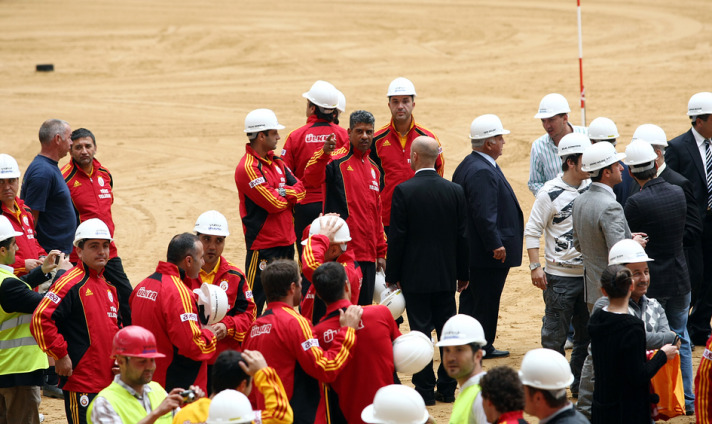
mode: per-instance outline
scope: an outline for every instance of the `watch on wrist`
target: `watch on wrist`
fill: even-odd
[[[529,269],[532,271],[542,266],[541,265],[539,262],[534,262],[536,263],[532,263],[529,265]]]

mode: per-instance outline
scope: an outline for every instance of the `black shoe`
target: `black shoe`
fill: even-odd
[[[44,385],[43,386],[43,391],[42,389],[43,396],[51,398],[60,399],[64,399],[63,391],[56,386],[46,384]]]
[[[454,394],[447,395],[440,392],[436,392],[435,395],[435,400],[439,402],[446,403],[452,403],[456,400]]]
[[[436,400],[433,398],[431,399],[424,400],[425,405],[428,406],[435,406],[436,404]]]
[[[486,351],[486,353],[483,359],[491,359],[507,357],[510,355],[510,352],[505,350],[500,350],[493,348],[492,350],[488,351]]]

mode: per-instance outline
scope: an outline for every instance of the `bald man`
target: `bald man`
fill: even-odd
[[[402,289],[407,305],[407,313],[410,329],[429,334],[436,328],[438,340],[444,323],[456,313],[455,291],[461,291],[467,286],[469,278],[468,247],[465,232],[467,204],[462,187],[439,176],[434,167],[438,154],[439,143],[431,137],[422,136],[415,139],[411,147],[410,162],[415,174],[412,178],[396,186],[392,199],[386,272],[386,280],[389,285],[396,285]],[[413,384],[428,405],[434,405],[436,400],[444,402],[454,402],[454,393],[457,383],[454,379],[448,376],[441,364],[436,382],[432,364],[413,376]],[[437,384],[437,395],[434,390]]]

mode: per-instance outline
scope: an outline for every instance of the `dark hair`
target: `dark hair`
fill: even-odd
[[[553,391],[549,390],[536,388],[531,386],[527,386],[531,397],[537,392],[541,393],[548,407],[553,408],[559,408],[564,406],[568,401],[564,389],[563,394],[559,397],[554,396]]]
[[[96,141],[95,137],[91,131],[87,129],[83,128],[78,128],[80,129],[74,130],[71,134],[71,140],[74,141],[81,138],[85,138],[87,137],[91,138],[94,145],[95,147],[96,145]]]
[[[578,153],[574,154],[568,155],[562,158],[562,171],[564,172],[568,171],[569,167],[568,161],[571,160],[574,164],[578,164],[579,159],[582,155],[582,153]]]
[[[692,125],[693,127],[696,126],[697,117],[698,118],[705,122],[706,122],[710,116],[710,114],[705,114],[701,115],[691,116]]]
[[[356,124],[363,123],[369,124],[371,125],[375,125],[375,119],[373,115],[369,112],[364,110],[357,110],[352,112],[350,116],[350,128],[354,128]]]
[[[199,242],[199,238],[195,235],[188,232],[176,235],[170,241],[167,252],[167,262],[177,265],[187,256],[193,256],[197,253],[195,244]]]
[[[317,294],[327,305],[343,298],[345,289],[345,283],[347,276],[342,264],[335,262],[327,262],[318,267],[313,274],[312,280]]]
[[[601,276],[601,285],[610,299],[616,299],[625,297],[632,282],[632,275],[630,270],[623,265],[615,264],[607,267],[603,272]]]
[[[1,241],[0,242],[0,248],[6,248],[8,251],[12,243],[15,239],[15,237],[11,237]]]
[[[653,167],[644,171],[634,172],[630,167],[632,175],[636,178],[642,180],[649,180],[653,178],[657,175],[657,169],[653,164]],[[642,166],[642,164],[640,165],[635,165],[638,166]]]
[[[327,114],[323,112],[321,107],[308,100],[309,107],[314,107],[315,109],[314,113],[318,119],[325,120],[328,122],[333,122],[336,114],[335,112],[337,110],[334,108],[331,113]]]
[[[241,353],[233,350],[224,350],[217,358],[213,366],[211,375],[212,381],[211,388],[213,393],[215,394],[227,389],[234,389],[241,384],[241,382],[250,378],[242,369],[239,364],[243,359]]]
[[[56,119],[49,119],[42,124],[39,133],[39,140],[42,144],[46,144],[50,142],[56,135],[61,134],[65,130],[65,126],[68,126],[68,123],[62,120]]]
[[[489,400],[500,413],[523,410],[524,406],[524,390],[521,381],[517,372],[511,368],[506,366],[497,366],[488,371],[480,380],[480,385],[482,398]]]
[[[609,169],[607,170],[612,170],[612,165],[616,164],[619,162],[614,162],[614,163],[607,166],[598,170],[591,172],[591,181],[594,182],[600,182],[602,178],[604,170]],[[594,177],[593,173],[594,175],[597,171],[597,173]]]
[[[280,259],[274,261],[267,265],[265,269],[261,272],[261,279],[267,302],[276,301],[286,296],[290,288],[291,284],[299,281],[300,275],[298,266],[296,262],[290,259]]]
[[[397,96],[398,96],[398,94],[394,94],[394,95],[388,97],[389,99],[389,103],[391,99],[391,98]],[[407,96],[411,98],[411,101],[414,101],[414,97],[416,96],[412,95],[409,95]]]

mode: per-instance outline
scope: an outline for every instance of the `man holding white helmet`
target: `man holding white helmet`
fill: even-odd
[[[444,157],[440,143],[436,135],[421,125],[415,122],[412,112],[415,106],[416,91],[412,82],[404,77],[398,77],[390,83],[387,94],[389,107],[392,117],[390,123],[377,131],[374,136],[374,140],[370,155],[381,171],[382,203],[382,219],[386,234],[390,225],[391,207],[391,200],[395,186],[413,177],[414,173],[410,165],[411,144],[418,136],[427,136],[436,140],[438,144],[438,155],[434,167],[441,177],[444,173]]]
[[[307,101],[306,110],[307,124],[292,131],[286,138],[281,155],[284,162],[294,174],[297,179],[302,180],[307,162],[311,159],[315,152],[321,149],[326,141],[331,137],[336,143],[336,149],[348,143],[348,135],[346,130],[334,123],[339,101],[339,91],[330,83],[319,80],[314,83],[309,90],[302,95]],[[300,257],[302,252],[302,245],[299,243],[302,239],[304,229],[317,217],[322,210],[323,204],[323,194],[320,187],[316,188],[306,188],[305,196],[299,203],[294,206],[294,227],[297,243],[297,250]]]
[[[257,307],[257,315],[261,314],[265,299],[260,278],[260,274],[269,262],[277,258],[293,258],[295,237],[292,213],[294,206],[305,197],[304,187],[281,158],[275,155],[274,151],[280,138],[278,131],[285,127],[278,123],[275,113],[268,109],[255,109],[245,117],[245,132],[249,140],[245,147],[246,151],[235,171],[235,178],[240,200],[240,212],[247,248],[246,263],[247,278]]]
[[[664,307],[671,330],[680,335],[682,343],[680,351],[681,367],[685,392],[686,409],[690,412],[694,411],[694,392],[691,353],[687,326],[690,304],[690,282],[683,247],[683,238],[685,226],[686,206],[683,190],[657,177],[657,156],[650,144],[642,140],[637,140],[630,143],[626,149],[626,159],[631,175],[642,189],[630,197],[624,208],[626,218],[632,231],[646,233],[650,239],[646,246],[647,253],[654,261],[649,262],[650,276],[653,284],[648,291],[648,296],[656,299]]]
[[[592,144],[603,142],[611,143],[615,147],[619,136],[617,127],[611,119],[604,117],[599,117],[590,122],[588,129],[588,135]],[[628,171],[628,167],[625,162],[622,162],[623,169],[622,174],[622,181],[614,186],[613,190],[616,195],[616,200],[624,207],[628,197],[631,193],[631,185],[635,183]]]
[[[304,248],[301,260],[301,268],[304,279],[308,280],[310,285],[300,304],[300,313],[315,325],[324,316],[326,309],[325,303],[316,296],[316,290],[311,284],[313,274],[322,264],[334,261],[339,263],[343,266],[350,284],[350,302],[357,305],[363,277],[359,264],[355,262],[352,250],[348,250],[348,244],[351,240],[349,228],[345,221],[336,214],[326,214],[315,219],[311,224],[308,238],[302,241]]]
[[[118,329],[118,300],[116,288],[104,279],[103,270],[110,256],[109,247],[112,240],[109,229],[100,219],[92,218],[79,225],[76,231],[74,243],[80,262],[54,283],[33,313],[31,331],[40,348],[56,361],[56,373],[60,376],[59,387],[63,390],[66,416],[70,424],[85,423],[87,407],[96,394],[112,382],[111,342]]]
[[[165,261],[159,261],[155,271],[136,286],[130,298],[133,323],[149,330],[156,338],[159,352],[166,356],[157,359],[154,380],[170,391],[177,387],[198,386],[207,393],[207,361],[213,358],[217,342],[216,337],[210,327],[202,325],[194,294],[190,289],[188,278],[197,279],[204,261],[203,245],[195,234],[183,233],[173,237],[169,243]]]
[[[632,237],[621,205],[617,202],[612,187],[622,181],[621,173],[623,168],[619,161],[625,158],[625,154],[617,153],[613,145],[609,143],[599,143],[591,146],[584,151],[582,158],[582,171],[589,172],[592,180],[589,190],[579,196],[574,203],[572,212],[573,222],[573,241],[575,249],[582,253],[584,270],[585,299],[590,313],[597,299],[602,296],[600,288],[600,277],[607,264],[606,258],[611,247],[620,240]],[[637,236],[643,243],[642,236]]]
[[[665,154],[666,162],[669,167],[678,172],[690,181],[703,225],[703,231],[701,239],[701,245],[703,269],[701,276],[691,275],[693,278],[692,287],[699,286],[699,292],[688,321],[688,327],[692,342],[699,345],[705,345],[707,339],[710,335],[710,319],[712,315],[712,147],[710,140],[712,136],[712,92],[701,92],[693,95],[688,102],[688,116],[692,125],[689,131],[669,141]]]
[[[226,237],[230,235],[227,220],[224,215],[214,209],[200,215],[197,220],[194,229],[203,247],[203,259],[204,263],[197,278],[188,279],[190,290],[200,289],[203,284],[211,285],[225,292],[227,300],[226,311],[226,316],[210,327],[218,340],[216,351],[208,362],[207,374],[208,378],[208,390],[211,390],[211,374],[212,366],[220,353],[228,349],[239,350],[247,332],[256,318],[256,307],[244,273],[234,264],[222,256],[225,245]]]
[[[574,379],[565,357],[560,353],[549,349],[542,348],[529,351],[524,357],[519,374],[524,387],[525,399],[525,412],[549,424],[588,424],[589,422],[581,413],[575,410],[573,404],[567,400],[566,389]]]
[[[474,316],[483,326],[486,338],[490,343],[484,348],[489,358],[508,356],[509,352],[495,349],[493,345],[496,335],[500,298],[510,268],[520,266],[524,226],[522,212],[514,192],[495,160],[501,156],[505,142],[503,135],[510,134],[508,130],[503,129],[501,121],[496,115],[486,114],[473,119],[470,129],[470,136],[473,152],[459,164],[453,175],[453,181],[463,187],[468,206],[467,235],[470,247],[470,278],[468,287],[461,292],[459,312]]]
[[[480,392],[479,380],[485,373],[482,368],[482,359],[485,354],[484,347],[488,344],[485,338],[485,334],[480,323],[469,315],[459,314],[449,319],[442,328],[442,336],[436,346],[444,348],[441,360],[449,376],[457,380],[460,387],[460,392],[453,406],[450,424],[484,424],[488,422],[483,408],[482,398]]]
[[[561,139],[567,134],[574,132],[586,134],[586,128],[572,125],[568,122],[569,105],[565,97],[557,93],[550,93],[543,97],[540,103],[538,112],[534,118],[540,119],[546,134],[533,141],[530,157],[530,171],[528,185],[530,190],[535,196],[545,182],[552,179],[558,175],[561,169],[562,161],[557,152],[557,148]]]
[[[537,194],[524,232],[530,265],[532,283],[543,291],[543,296],[546,306],[541,333],[542,346],[556,351],[563,355],[569,326],[572,323],[574,330],[574,346],[571,356],[571,369],[575,379],[571,389],[573,394],[578,393],[578,383],[589,340],[587,328],[589,315],[584,298],[584,278],[582,254],[573,246],[573,221],[571,211],[577,198],[588,189],[590,183],[589,174],[581,169],[583,153],[591,144],[587,136],[579,133],[569,133],[562,138],[558,147],[558,153],[562,160],[562,174],[546,182]],[[546,231],[545,244],[545,268],[539,263],[540,247],[540,237]]]

